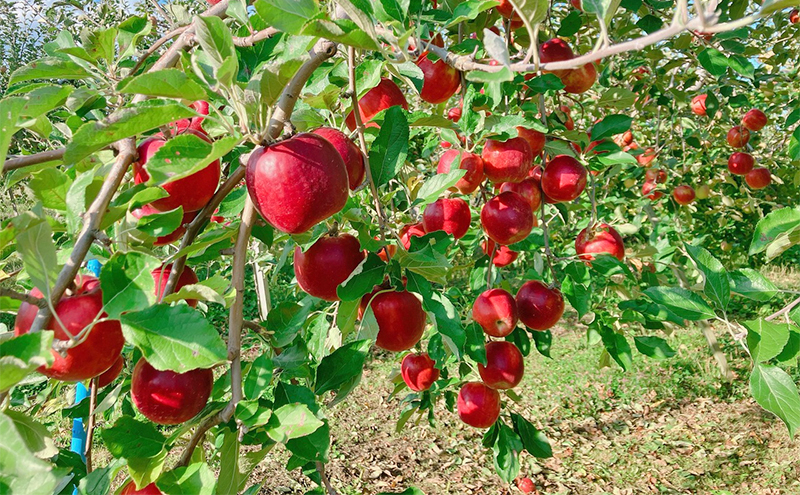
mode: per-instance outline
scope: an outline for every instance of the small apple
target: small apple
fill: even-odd
[[[755,162],[753,156],[748,153],[742,152],[735,152],[730,155],[728,162],[728,169],[732,174],[741,175],[746,175],[753,169]]]
[[[149,484],[145,486],[140,490],[136,490],[136,486],[134,482],[130,481],[123,487],[119,494],[120,495],[164,495],[157,487],[155,482]],[[210,2],[213,6],[221,0],[209,0],[209,4]]]
[[[541,205],[542,196],[540,185],[540,181],[531,177],[519,182],[504,182],[500,188],[500,192],[512,191],[518,194],[528,201],[533,212],[537,211]]]
[[[568,155],[558,155],[548,162],[542,173],[541,182],[542,191],[550,198],[555,201],[560,202],[572,201],[578,197],[582,193],[586,186],[587,180],[587,172],[583,165],[579,163],[576,159]]]
[[[789,17],[789,19],[790,23],[795,24],[800,23],[800,11],[797,10],[799,9],[794,9],[790,12]]]
[[[526,494],[531,493],[535,491],[535,487],[534,482],[529,478],[527,477],[517,478],[516,484],[517,482],[517,487],[521,492]],[[573,5],[577,2],[580,5],[581,0],[572,0]]]
[[[373,117],[381,111],[391,107],[398,105],[408,111],[408,104],[406,99],[399,87],[390,79],[386,78],[382,78],[380,83],[375,87],[369,90],[358,102],[358,107],[362,122],[368,127],[378,127],[377,124],[370,122]],[[352,131],[356,129],[355,117],[352,111],[347,116],[345,120],[347,127]]]
[[[696,96],[692,98],[690,107],[691,107],[692,112],[699,116],[706,116],[707,114],[706,102],[708,95],[706,94],[696,95]]]
[[[340,211],[348,199],[349,181],[346,166],[340,154],[328,140],[314,133],[301,133],[291,138],[255,150],[248,161],[245,178],[248,192],[257,211],[274,227],[282,232],[293,234],[305,233],[315,225]]]
[[[327,301],[338,301],[337,289],[352,273],[366,257],[357,238],[349,234],[323,236],[304,252],[297,246],[294,253],[294,271],[298,284],[306,293]]]
[[[500,245],[510,245],[525,239],[530,233],[533,227],[533,212],[528,201],[517,193],[507,191],[501,193],[490,200],[482,207],[480,218],[484,230],[491,239]]]
[[[485,291],[477,297],[473,305],[472,314],[473,319],[480,325],[486,334],[495,337],[504,337],[510,334],[516,326],[518,320],[516,303],[512,295],[503,289],[497,288],[493,288]]]
[[[429,357],[428,353],[421,353],[419,354],[409,354],[404,357],[401,363],[401,374],[404,381],[408,387],[415,391],[421,391],[429,389],[432,385],[440,377],[440,370],[435,367],[435,361]]]
[[[517,182],[525,179],[528,175],[533,163],[533,154],[531,148],[526,139],[517,136],[504,142],[490,139],[485,142],[481,156],[484,162],[484,173],[492,182]]]
[[[359,313],[363,314],[368,304],[372,309],[379,328],[376,343],[377,347],[389,351],[398,352],[410,349],[419,342],[424,332],[427,319],[426,315],[418,298],[408,291],[394,291],[382,292],[375,295],[376,290],[362,297]]]
[[[437,173],[444,174],[450,172],[453,162],[460,157],[459,168],[467,171],[464,175],[454,186],[463,194],[469,194],[475,191],[484,179],[484,166],[483,159],[477,154],[451,149],[442,154],[437,166]]]
[[[457,409],[460,419],[466,424],[478,428],[488,428],[496,422],[500,413],[500,397],[497,391],[480,382],[468,382],[462,386],[459,392],[457,400]]]
[[[548,63],[569,60],[574,58],[574,54],[570,46],[564,41],[558,38],[553,38],[539,46],[540,62],[543,63]],[[551,72],[560,78],[572,69],[561,69],[563,70],[551,71],[544,71],[547,72]]]
[[[701,184],[696,190],[696,198],[699,200],[707,199],[710,195],[710,188],[708,184]]]
[[[642,195],[649,198],[653,201],[655,201],[663,197],[663,192],[656,190],[658,186],[655,182],[651,181],[645,181],[642,187]]]
[[[423,52],[419,57],[416,64],[423,73],[423,85],[420,95],[421,99],[429,103],[435,104],[439,104],[448,100],[458,91],[461,81],[461,75],[457,70],[449,65],[442,58],[433,63],[428,57],[428,52]]]
[[[635,157],[637,161],[641,166],[645,167],[649,167],[653,161],[656,157],[656,152],[654,148],[648,146],[644,152],[640,154]]]
[[[522,285],[516,295],[517,308],[520,321],[528,327],[534,330],[544,331],[555,325],[561,317],[564,311],[564,299],[559,289],[554,287],[550,288],[541,281],[529,280]]]
[[[322,127],[313,131],[313,133],[323,137],[331,143],[339,153],[345,164],[348,173],[349,189],[354,190],[363,183],[365,176],[365,162],[364,157],[359,148],[347,135],[337,129],[326,127]]]
[[[751,189],[762,189],[770,185],[771,181],[771,175],[769,169],[762,167],[756,167],[745,176],[745,181]]]
[[[401,242],[406,250],[410,249],[410,241],[411,237],[420,237],[424,236],[427,232],[425,230],[422,222],[415,224],[407,225],[402,228],[399,233]]]
[[[494,252],[494,256],[492,259],[492,264],[497,267],[500,268],[507,266],[517,259],[519,253],[513,251],[506,246],[502,245],[497,245],[493,240],[489,239],[481,243],[481,247],[484,253],[488,256],[492,256],[492,252]]]
[[[189,128],[206,133],[202,126],[202,123],[206,117],[198,116],[190,119],[186,118],[170,123],[169,127],[179,134],[184,132],[188,128]],[[200,114],[205,116],[209,115],[210,106],[207,101],[199,100],[191,103],[189,106],[195,110]]]
[[[654,169],[650,168],[645,171],[645,180],[648,181],[658,183],[665,183],[668,177],[666,171],[662,169]]]
[[[720,247],[723,252],[728,252],[732,251],[733,247],[733,245],[727,241],[723,241],[720,243]]]
[[[565,92],[573,94],[580,94],[585,92],[591,88],[597,79],[597,71],[593,63],[588,63],[579,68],[569,70],[564,74],[560,78],[565,87],[563,88]]]
[[[751,131],[759,131],[767,124],[768,120],[766,114],[762,111],[758,109],[750,109],[745,115],[742,119],[742,125],[746,128]]]
[[[523,357],[519,349],[512,342],[502,341],[495,341],[487,343],[485,347],[487,358],[487,365],[478,364],[479,373],[484,383],[491,388],[504,390],[516,387],[520,382],[524,374],[524,364]]]
[[[730,146],[737,148],[744,148],[749,141],[750,137],[750,131],[746,127],[740,126],[735,126],[728,131],[727,137],[727,141]]]
[[[442,230],[453,235],[455,239],[459,239],[465,235],[469,228],[471,219],[471,215],[468,203],[460,198],[441,198],[426,207],[423,213],[423,227],[427,233]]]
[[[134,405],[143,415],[155,423],[172,425],[186,422],[194,417],[205,407],[211,392],[213,384],[213,371],[209,369],[194,369],[183,373],[179,373],[169,370],[157,370],[142,357],[136,364],[132,373],[131,392]]]
[[[594,254],[605,253],[615,257],[621,261],[624,259],[625,251],[623,239],[615,229],[607,224],[601,223],[584,229],[579,233],[576,239],[575,244],[576,253],[584,260],[590,261],[595,259]]]
[[[152,270],[151,273],[155,283],[155,295],[157,300],[160,300],[162,294],[167,284],[173,264],[167,264]],[[199,279],[193,270],[188,266],[184,266],[183,270],[178,278],[175,288],[175,292],[179,291],[184,286],[198,283]],[[199,301],[195,299],[187,299],[186,302],[190,307],[196,307]]]
[[[680,205],[687,205],[693,202],[695,198],[696,194],[694,190],[691,186],[685,185],[679,185],[672,190],[672,195],[676,202]]]

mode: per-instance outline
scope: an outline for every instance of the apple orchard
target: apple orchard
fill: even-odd
[[[0,301],[10,330],[0,341],[0,493],[82,494],[271,493],[269,480],[254,480],[250,472],[279,445],[291,454],[285,468],[320,485],[307,493],[337,493],[325,470],[332,449],[328,411],[349,398],[370,360],[390,360],[398,366],[393,398],[399,430],[414,418],[455,417],[484,436],[474,449],[489,449],[498,478],[527,494],[536,487],[520,470],[520,455],[553,456],[547,430],[517,410],[526,360],[547,359],[560,342],[551,330],[560,324],[583,333],[602,366],[629,370],[636,359],[669,359],[672,332],[705,331],[714,352],[714,331],[751,360],[748,381],[754,400],[794,435],[800,427],[800,395],[790,371],[800,354],[800,300],[758,272],[765,263],[797,261],[800,140],[797,70],[798,1],[574,0],[569,4],[532,0],[223,0],[186,11],[182,23],[167,27],[144,15],[61,33],[42,47],[41,57],[4,74],[0,116],[0,155],[7,198],[30,191],[2,220],[3,276]],[[48,447],[59,424],[45,420],[48,401],[60,398],[65,418],[86,418],[86,449],[76,454]],[[87,386],[89,397],[67,408],[77,382]]]

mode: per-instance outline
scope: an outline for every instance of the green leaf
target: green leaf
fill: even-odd
[[[163,493],[173,495],[213,495],[216,483],[216,476],[209,466],[203,462],[198,462],[185,467],[178,467],[161,475],[157,482],[157,486]]]
[[[575,281],[570,277],[565,277],[563,281],[562,291],[571,305],[578,313],[579,319],[589,312],[591,303],[591,292],[589,288]]]
[[[220,465],[219,476],[215,491],[217,495],[226,495],[234,493],[239,493],[237,478],[239,477],[238,460],[240,456],[240,443],[238,439],[238,431],[233,431],[229,428],[222,428],[222,444],[219,449]],[[238,409],[238,404],[236,417],[239,418]]]
[[[216,65],[217,68],[221,67],[227,59],[236,57],[236,54],[231,31],[225,24],[222,19],[216,16],[195,16],[193,23],[195,27],[195,36],[203,50]]]
[[[514,73],[507,67],[503,67],[498,71],[494,72],[472,71],[466,73],[466,80],[479,83],[496,83],[510,81],[514,80]]]
[[[25,443],[27,450],[39,458],[46,460],[51,458],[59,452],[47,427],[37,422],[33,417],[28,414],[10,409],[6,409],[3,413],[12,420],[16,431]]]
[[[271,25],[280,31],[297,35],[301,34],[306,23],[318,14],[319,7],[317,1],[313,0],[257,0],[254,5],[259,15],[263,18],[269,21]]]
[[[354,326],[358,316],[358,313],[360,300],[356,299],[351,301],[341,301],[336,316],[336,325],[341,332],[343,341],[354,329]]]
[[[497,5],[496,0],[467,0],[458,2],[457,6],[453,10],[452,17],[447,23],[445,27],[449,28],[464,21],[473,20],[478,17],[479,14]]]
[[[718,77],[725,74],[726,70],[729,65],[729,62],[726,56],[714,48],[705,48],[697,57],[701,65],[712,75]]]
[[[307,405],[303,404],[287,404],[275,410],[268,424],[267,435],[276,442],[281,443],[285,443],[289,440],[305,436],[311,434],[323,425],[323,422],[318,419],[309,409]]]
[[[136,229],[141,231],[154,238],[165,236],[173,232],[181,225],[184,214],[182,207],[166,212],[159,212],[146,215],[136,220]]]
[[[393,19],[404,23],[409,7],[409,0],[380,0],[379,6],[389,18],[388,21]]]
[[[736,55],[732,55],[728,60],[729,66],[736,72],[748,78],[753,79],[755,74],[755,68],[753,64],[746,58],[742,56]]]
[[[345,345],[336,350],[322,360],[317,368],[314,391],[316,395],[321,395],[328,391],[336,390],[340,386],[361,373],[367,353],[371,344],[371,340],[359,340]]]
[[[23,379],[30,373],[40,366],[52,364],[54,358],[51,349],[54,332],[47,330],[34,333],[28,333],[5,340],[0,341],[0,392],[6,392]]]
[[[753,300],[761,302],[765,302],[773,298],[778,293],[779,288],[759,272],[749,268],[743,268],[738,270],[730,272],[729,277],[731,284],[731,291]]]
[[[548,73],[540,76],[537,76],[525,82],[525,83],[534,93],[543,94],[549,91],[556,91],[564,88],[565,86],[558,77],[553,74]]]
[[[387,183],[395,177],[404,164],[408,150],[409,129],[404,109],[399,106],[393,106],[386,111],[384,121],[377,137],[373,143],[369,153],[369,164],[375,185],[379,187]]]
[[[680,317],[687,320],[696,321],[714,318],[716,315],[710,306],[699,296],[695,293],[678,287],[650,287],[644,291],[647,296],[656,303],[662,305]]]
[[[466,174],[466,170],[458,168],[452,169],[460,163],[460,158],[456,158],[451,165],[451,171],[445,174],[437,174],[426,180],[417,193],[417,198],[414,203],[416,205],[426,205],[435,201],[448,189],[453,186]]]
[[[100,280],[103,297],[104,310],[110,318],[117,318],[124,312],[143,310],[155,303],[155,282],[150,272],[160,266],[160,261],[152,256],[137,252],[131,252],[127,253],[117,252],[102,266]]]
[[[77,163],[94,152],[122,139],[141,134],[158,127],[183,118],[187,118],[197,115],[194,111],[183,105],[165,100],[159,100],[153,99],[134,106],[125,108],[115,113],[113,119],[107,119],[85,123],[74,133],[73,138],[66,147],[64,161],[69,164]]]
[[[227,349],[214,326],[207,321],[200,312],[186,305],[169,306],[164,304],[159,304],[138,312],[127,313],[121,316],[122,330],[127,341],[140,348],[143,355],[152,366],[159,370],[170,370],[180,373],[199,368],[209,368],[227,361]]]
[[[239,138],[232,135],[210,143],[193,134],[182,134],[169,140],[162,146],[155,153],[147,162],[147,171],[151,178],[147,181],[147,185],[160,185],[178,180],[193,174],[203,169],[229,152],[238,144]]]
[[[18,432],[12,419],[4,413],[0,413],[0,429],[3,433],[3,439],[0,443],[0,486],[4,493],[34,495],[51,495],[56,487],[57,480],[51,464],[37,458],[29,450],[25,439]]]
[[[146,486],[156,481],[162,473],[167,455],[167,449],[165,448],[155,455],[151,457],[126,457],[127,469],[133,481],[140,487]]]
[[[552,449],[546,436],[541,432],[531,423],[519,414],[512,413],[511,416],[515,431],[519,436],[525,449],[532,455],[538,458],[549,458],[553,456]]]
[[[0,163],[5,163],[9,145],[14,135],[18,131],[17,123],[20,113],[25,104],[25,100],[21,97],[0,99]]]
[[[121,23],[118,27],[117,43],[119,48],[119,59],[123,60],[134,54],[136,43],[140,38],[149,34],[152,28],[152,24],[148,18],[143,16],[134,16],[127,19]]]
[[[9,80],[9,85],[36,79],[65,79],[70,80],[91,78],[91,75],[84,68],[68,58],[54,57],[46,57],[34,61],[14,71]]]
[[[727,272],[721,262],[705,249],[699,246],[694,246],[686,243],[685,248],[698,269],[704,274],[704,293],[724,310],[727,308],[730,298],[731,289]]]
[[[599,331],[605,348],[608,353],[625,371],[628,371],[632,365],[632,354],[630,346],[625,336],[615,331],[610,327],[603,324],[598,324],[595,328]]]
[[[300,304],[289,302],[282,303],[272,309],[267,316],[267,326],[273,333],[273,341],[275,346],[282,347],[291,343],[307,318],[312,309],[311,298],[305,300]]]
[[[618,109],[626,109],[633,106],[636,98],[636,93],[627,88],[613,87],[604,91],[598,102],[599,105],[612,107]]]
[[[17,250],[21,256],[25,269],[33,284],[37,288],[48,298],[51,286],[58,277],[59,267],[57,262],[56,249],[52,237],[53,233],[48,222],[34,219],[28,227],[17,234],[16,242]]]
[[[748,330],[747,343],[753,361],[757,363],[766,362],[774,358],[780,354],[788,343],[792,327],[788,324],[784,323],[775,323],[762,319],[740,322]]]
[[[749,255],[757,254],[764,251],[780,234],[795,230],[800,224],[800,208],[796,207],[792,208],[787,207],[773,211],[768,214],[757,223],[751,244],[748,251]]]
[[[381,283],[384,277],[387,265],[374,253],[370,252],[367,256],[356,268],[350,275],[337,289],[337,294],[341,300],[345,301],[358,300],[364,295],[372,291],[373,287]]]
[[[651,14],[647,14],[636,22],[637,26],[648,34],[654,33],[663,27],[663,23],[662,19]]]
[[[256,399],[262,396],[263,393],[266,392],[273,375],[273,363],[271,358],[265,353],[260,355],[253,361],[244,381],[243,386],[244,396],[249,399]]]
[[[651,358],[659,360],[667,359],[673,357],[676,353],[663,338],[652,336],[636,336],[634,339],[637,350],[641,353]]]
[[[423,248],[417,251],[409,252],[399,249],[394,258],[400,263],[400,266],[420,275],[433,282],[446,284],[446,275],[452,266],[445,255],[435,250],[432,245],[428,244]]]
[[[499,432],[492,447],[495,471],[504,482],[509,483],[514,480],[519,472],[520,467],[519,463],[518,454],[523,448],[522,442],[517,434],[510,428],[504,424],[498,423]]]
[[[481,327],[477,323],[473,322],[467,326],[465,332],[466,336],[465,353],[477,363],[483,364],[485,366],[487,361],[485,335]]]
[[[318,17],[309,21],[302,29],[301,35],[308,36],[318,37],[341,43],[358,49],[374,51],[380,50],[375,40],[371,38],[369,34],[359,28],[357,24],[348,19],[320,19]]]
[[[162,450],[167,441],[166,437],[161,433],[153,423],[138,421],[129,416],[121,416],[113,425],[100,431],[101,436],[106,447],[111,455],[117,458],[148,458],[158,455]]]
[[[595,141],[610,137],[617,134],[620,134],[630,129],[632,119],[629,115],[616,114],[607,116],[601,121],[594,125],[591,130],[591,139]]]
[[[127,80],[123,80],[118,87],[118,91],[122,94],[139,94],[156,97],[177,98],[189,100],[201,100],[207,97],[206,93],[198,83],[191,79],[182,71],[175,69],[166,69],[152,72],[148,72]]]
[[[67,211],[67,204],[68,192],[72,182],[66,174],[58,169],[52,168],[48,168],[35,173],[32,177],[29,184],[36,198],[39,199],[44,207],[61,211]]]
[[[29,92],[23,97],[25,103],[20,111],[20,115],[31,118],[43,115],[51,110],[64,104],[69,96],[73,92],[75,88],[69,86],[49,85],[50,84],[37,88]]]
[[[551,358],[552,334],[550,330],[542,331],[538,331],[534,330],[530,332],[532,337],[533,337],[536,349],[542,355],[546,357]]]
[[[751,393],[760,406],[779,417],[787,426],[791,438],[800,426],[800,398],[797,387],[788,374],[778,367],[759,363],[754,368],[750,378]]]

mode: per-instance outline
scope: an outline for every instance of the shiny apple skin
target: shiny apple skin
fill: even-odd
[[[558,38],[553,38],[542,44],[539,49],[540,55],[540,63],[546,63],[564,61],[574,58],[574,53],[569,45],[564,41]],[[563,75],[567,74],[570,69],[561,69],[563,70],[549,71],[545,72],[551,72],[560,78]]]
[[[745,181],[751,189],[762,189],[770,185],[771,181],[771,175],[768,168],[761,167],[756,167],[745,176]]]
[[[503,183],[500,189],[501,192],[511,191],[518,194],[529,202],[531,208],[534,212],[540,208],[542,199],[542,195],[540,185],[540,180],[531,177],[519,182],[509,182]]]
[[[500,397],[497,391],[480,382],[468,382],[463,385],[459,392],[457,400],[457,409],[460,419],[467,425],[477,428],[489,428],[496,422],[499,417],[500,411]]]
[[[726,138],[729,145],[736,148],[744,148],[750,140],[750,131],[746,127],[740,126],[735,126],[729,130]]]
[[[293,234],[303,233],[341,210],[348,199],[349,182],[345,164],[335,147],[323,137],[310,133],[302,133],[253,153],[248,162],[245,178],[248,191],[256,209],[271,225],[282,232]]]
[[[528,327],[534,330],[544,331],[554,326],[560,319],[564,311],[564,300],[560,291],[556,288],[550,288],[540,281],[531,280],[524,283],[517,293],[516,300],[519,320]]]
[[[517,259],[519,253],[503,245],[497,245],[494,240],[489,239],[481,243],[481,247],[484,253],[488,256],[492,256],[492,252],[494,251],[494,256],[491,261],[493,265],[499,268],[507,266]]]
[[[533,164],[533,154],[530,146],[524,138],[516,137],[503,142],[490,139],[485,142],[481,157],[484,163],[484,175],[494,182],[518,182],[527,178]]]
[[[483,229],[492,240],[501,245],[510,245],[525,239],[530,233],[533,227],[533,213],[527,200],[518,194],[508,191],[501,193],[490,200],[483,206],[480,217]]]
[[[119,320],[104,320],[94,325],[83,342],[67,350],[65,358],[54,350],[50,350],[54,360],[51,366],[41,366],[36,370],[45,376],[62,381],[78,381],[85,380],[98,376],[110,368],[121,354],[124,342]],[[70,335],[75,336],[92,323],[97,316],[104,317],[102,293],[99,282],[95,277],[79,274],[75,279],[75,289],[72,294],[63,296],[55,306],[55,313],[59,318],[52,317],[45,329],[54,331],[54,340],[70,340]],[[29,332],[39,307],[22,301],[15,320],[14,331],[15,337]],[[29,294],[39,300],[43,297],[41,291],[34,287]]]
[[[487,335],[500,338],[508,335],[512,333],[518,321],[516,302],[513,296],[503,289],[497,288],[493,288],[485,291],[477,297],[473,305],[472,316],[476,323],[478,323]]]
[[[707,114],[706,101],[708,94],[700,94],[693,97],[690,105],[692,112],[699,116],[706,116]]]
[[[735,152],[730,155],[728,162],[728,168],[731,173],[737,175],[746,175],[755,167],[755,160],[751,154],[743,152]]]
[[[108,385],[114,381],[120,374],[124,366],[125,362],[122,356],[120,355],[111,367],[97,377],[97,387],[102,388]]]
[[[427,234],[425,230],[422,222],[418,223],[404,226],[400,231],[400,239],[403,246],[406,250],[410,249],[411,237],[421,237]]]
[[[297,246],[294,253],[294,272],[299,285],[306,293],[327,301],[338,301],[337,287],[346,280],[366,257],[357,238],[349,234],[341,234],[336,236],[326,236],[319,239],[304,252]]]
[[[164,495],[157,487],[155,482],[149,484],[139,490],[136,490],[135,482],[131,481],[125,485],[120,492],[120,495]],[[213,5],[219,2],[221,0],[208,0]]]
[[[365,309],[367,304],[371,306],[379,328],[376,344],[379,348],[389,351],[398,352],[408,350],[418,343],[424,332],[427,319],[421,304],[415,295],[407,291],[390,291],[380,293],[373,297],[374,292],[366,295],[362,298],[361,305]]]
[[[516,346],[512,342],[502,341],[494,341],[486,344],[487,363],[486,366],[479,363],[478,367],[481,378],[486,385],[494,389],[505,390],[514,388],[519,384],[523,377],[524,373],[524,362],[522,354]]]
[[[587,91],[593,86],[597,79],[597,71],[593,63],[588,63],[579,68],[570,70],[561,76],[561,81],[566,86],[562,89],[567,93],[576,94],[581,94]]]
[[[621,261],[624,259],[625,251],[623,239],[617,230],[605,223],[601,223],[592,228],[588,227],[584,229],[578,234],[575,244],[576,253],[583,259],[589,261],[595,259],[594,254],[605,253],[615,257]]]
[[[453,149],[449,149],[442,154],[437,166],[437,173],[445,174],[450,172],[453,163],[460,155],[459,169],[467,170],[464,176],[456,182],[455,186],[460,193],[465,194],[469,194],[475,191],[485,178],[484,173],[484,166],[483,159],[478,155],[471,153]]]
[[[544,149],[546,142],[546,135],[538,131],[518,126],[516,129],[518,133],[518,136],[526,140],[531,148],[531,151],[534,157],[539,155]]]
[[[183,207],[184,212],[194,212],[203,208],[213,196],[216,191],[221,175],[220,161],[216,160],[204,168],[193,174],[178,180],[160,185],[170,195],[150,203],[152,207],[162,212],[174,210],[179,207]],[[133,165],[135,185],[149,181],[150,176],[147,170],[147,163],[150,159],[166,142],[163,135],[159,133],[141,143],[137,149],[139,157]],[[212,142],[205,132],[189,128],[185,130],[183,134],[192,134],[206,141]]]
[[[158,268],[151,271],[155,284],[155,294],[158,301],[163,291],[167,284],[172,268],[172,263]],[[184,266],[183,270],[178,278],[174,292],[176,292],[186,285],[197,284],[199,280],[195,272],[189,266]],[[187,299],[186,302],[190,307],[196,307],[199,301],[195,299]]]
[[[210,396],[213,384],[213,373],[211,369],[194,369],[181,374],[169,370],[161,371],[157,370],[142,357],[135,366],[132,375],[131,393],[134,404],[139,411],[150,420],[158,424],[177,424],[185,422],[196,416],[205,406]]]
[[[471,217],[469,206],[467,202],[460,198],[441,198],[426,207],[423,213],[423,228],[428,233],[442,230],[454,236],[455,239],[459,239],[465,235],[469,228]]]
[[[745,115],[742,119],[742,125],[746,128],[751,131],[760,131],[767,124],[768,120],[766,114],[762,111],[758,109],[750,109]]]
[[[435,367],[435,361],[429,357],[428,353],[421,353],[419,354],[409,354],[404,357],[401,363],[401,375],[404,381],[409,388],[417,392],[429,389],[440,376],[440,370]]]
[[[542,190],[548,197],[555,201],[560,202],[571,201],[577,198],[582,193],[586,186],[587,180],[587,171],[576,159],[568,155],[558,155],[548,162],[542,174],[541,182]]]
[[[370,122],[374,116],[380,112],[393,106],[400,106],[408,111],[408,104],[404,95],[398,86],[390,79],[386,78],[382,78],[380,83],[375,87],[369,90],[359,101],[358,106],[362,122],[368,127],[378,127],[377,124]],[[356,129],[355,116],[351,110],[345,121],[348,128],[352,131]]]
[[[695,198],[696,194],[693,188],[687,185],[679,185],[673,189],[672,194],[674,200],[680,205],[687,205],[693,202]]]
[[[427,57],[428,52],[423,52],[418,59],[416,64],[423,73],[423,85],[420,95],[421,99],[429,103],[436,104],[442,103],[450,99],[458,91],[461,81],[461,76],[459,72],[441,59],[434,62]]]
[[[313,131],[313,133],[323,137],[331,143],[339,153],[345,164],[348,175],[349,189],[354,190],[363,183],[365,176],[365,163],[363,155],[357,145],[346,135],[337,129],[326,127],[322,127]]]

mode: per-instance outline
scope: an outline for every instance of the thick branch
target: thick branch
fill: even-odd
[[[13,170],[52,161],[61,160],[63,157],[65,152],[65,148],[58,148],[60,149],[51,150],[29,155],[24,155],[12,157],[6,160],[2,169],[3,173]]]
[[[0,288],[0,297],[8,297],[12,299],[18,300],[33,305],[43,308],[47,306],[47,303],[45,299],[35,297],[29,294],[20,293],[16,291],[9,289],[4,288]]]
[[[277,29],[271,27],[266,29],[256,32],[246,37],[233,37],[233,42],[235,46],[242,47],[249,47],[254,45],[259,42],[264,40],[270,38],[279,32]]]
[[[72,284],[85,257],[95,238],[95,233],[99,228],[104,215],[114,194],[120,186],[129,166],[136,157],[135,138],[129,138],[120,142],[118,155],[98,194],[84,215],[84,223],[69,258],[59,274],[49,296],[52,308],[58,303],[67,288]],[[50,308],[46,306],[39,309],[31,328],[31,332],[39,331],[46,326],[51,316]]]

